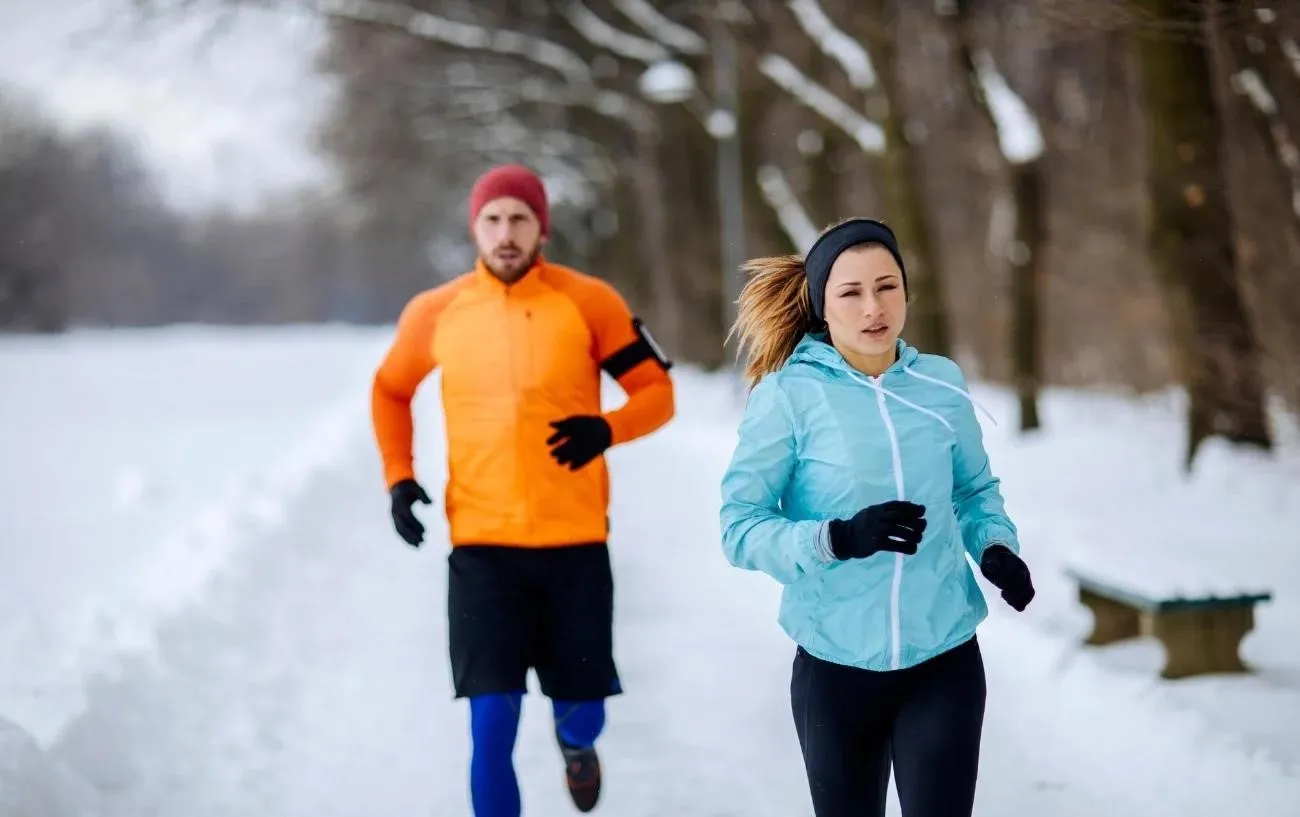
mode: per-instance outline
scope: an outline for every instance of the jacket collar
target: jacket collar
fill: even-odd
[[[912,378],[926,382],[961,395],[975,408],[980,410],[996,425],[996,418],[984,407],[974,400],[970,392],[963,388],[933,376],[917,371],[914,367],[920,356],[919,351],[905,342],[900,338],[897,342],[897,360],[878,378],[869,378],[851,367],[839,352],[827,340],[825,333],[808,333],[801,340],[785,365],[808,365],[819,369],[830,376],[844,377],[867,386],[923,414],[930,416],[952,431],[953,427],[950,421],[940,413],[909,400],[884,385],[885,379],[905,374]]]
[[[524,295],[536,293],[545,288],[544,278],[548,264],[540,253],[533,265],[516,281],[510,284],[503,282],[492,273],[480,257],[476,260],[473,272],[476,285],[496,294],[513,294]]]
[[[827,370],[830,372],[859,379],[865,376],[854,370],[840,353],[830,342],[826,332],[805,333],[798,343],[787,364],[803,363]],[[896,340],[896,361],[884,371],[882,378],[898,373],[915,363],[919,356],[919,351],[901,339]]]

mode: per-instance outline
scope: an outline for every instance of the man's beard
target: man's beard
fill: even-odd
[[[484,263],[496,277],[508,283],[516,280],[523,276],[536,262],[540,252],[540,247],[535,247],[530,254],[522,254],[513,261],[498,261],[491,255],[484,258]]]

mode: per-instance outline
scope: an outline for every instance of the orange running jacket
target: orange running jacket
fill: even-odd
[[[542,260],[512,286],[503,284],[479,261],[473,271],[415,296],[400,313],[395,338],[372,379],[372,420],[387,486],[414,476],[412,399],[421,383],[436,367],[440,370],[448,471],[443,501],[452,543],[544,547],[607,541],[609,476],[603,455],[574,472],[552,460],[546,440],[553,432],[548,423],[577,414],[603,414],[610,426],[614,445],[649,434],[667,423],[675,413],[674,390],[664,355],[612,286],[597,278]],[[628,398],[616,411],[601,412],[601,369],[620,383]]]

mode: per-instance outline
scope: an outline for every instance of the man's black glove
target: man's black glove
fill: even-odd
[[[578,470],[611,447],[612,433],[608,422],[601,416],[580,415],[549,423],[556,430],[547,440],[547,445],[552,446],[550,453],[557,463],[567,466],[572,470]]]
[[[1023,612],[1035,595],[1029,569],[1023,560],[1003,544],[993,544],[986,548],[980,563],[981,573],[1001,591],[1002,598],[1017,612]]]
[[[883,551],[910,554],[915,554],[927,524],[924,506],[902,500],[894,500],[866,507],[847,520],[833,520],[827,525],[831,551],[837,559],[865,558]]]
[[[394,484],[390,489],[392,519],[396,530],[403,540],[412,546],[418,548],[422,542],[425,529],[423,525],[413,512],[413,506],[417,501],[429,506],[431,501],[424,489],[413,479],[405,479]]]

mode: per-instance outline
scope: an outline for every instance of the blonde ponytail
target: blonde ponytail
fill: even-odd
[[[780,368],[813,322],[802,255],[782,255],[749,260],[742,267],[749,277],[738,298],[737,320],[726,337],[729,342],[733,335],[739,337],[739,351],[746,361],[744,375],[751,389],[765,375]]]

